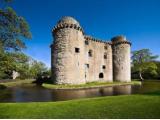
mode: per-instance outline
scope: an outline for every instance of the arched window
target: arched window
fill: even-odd
[[[99,73],[99,78],[104,78],[104,77],[103,73]]]

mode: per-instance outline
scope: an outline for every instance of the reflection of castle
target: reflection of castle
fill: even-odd
[[[54,90],[52,91],[53,95],[52,93],[53,97],[53,100],[67,100],[71,99],[84,98],[88,98],[100,96],[106,96],[121,95],[130,95],[132,92],[132,86],[130,85],[126,85],[122,86],[118,86],[110,87],[94,88],[92,89],[87,89],[71,90]]]
[[[78,84],[95,81],[107,81],[109,82],[114,80],[119,81],[123,81],[128,82],[131,80],[130,71],[130,42],[127,41],[125,37],[121,36],[119,36],[112,38],[111,42],[105,42],[86,35],[85,35],[83,30],[80,25],[74,18],[70,17],[63,17],[54,28],[53,31],[54,42],[51,46],[51,60],[52,78],[56,84]]]

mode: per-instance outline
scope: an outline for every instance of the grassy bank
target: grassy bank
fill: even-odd
[[[0,85],[6,86],[7,87],[11,87],[21,85],[27,85],[31,84],[34,80],[30,79],[25,79],[27,80],[18,80],[14,81],[14,80],[10,82],[8,82],[0,83]]]
[[[92,82],[84,84],[76,85],[58,85],[43,83],[43,85],[42,86],[46,88],[53,89],[74,89],[89,88],[104,87],[111,86],[122,85],[126,85],[131,84],[129,85],[134,85],[138,84],[138,85],[142,83],[139,81],[133,81],[131,82]]]
[[[123,85],[135,85],[137,84],[138,85],[142,83],[139,81],[133,81],[131,82],[92,82],[84,84],[76,85],[58,85],[46,83],[42,83],[44,84],[42,86],[49,89],[76,89],[89,88],[104,87],[110,86]],[[29,79],[25,79],[27,80],[19,80],[8,82],[0,83],[0,88],[1,86],[4,87],[12,87],[22,85],[34,85],[31,83],[35,80]]]
[[[106,97],[92,98],[76,100],[73,100],[61,102],[47,102],[27,103],[0,103],[0,118],[160,118],[160,91],[152,93],[143,95],[132,95],[114,96]]]

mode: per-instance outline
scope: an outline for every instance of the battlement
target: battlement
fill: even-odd
[[[107,42],[96,38],[94,38],[91,36],[86,35],[83,37],[87,40],[93,40],[91,41],[102,43],[112,45],[112,43],[111,42]]]
[[[117,45],[122,44],[129,44],[131,46],[132,45],[131,42],[127,41],[121,41],[117,42],[111,44],[113,45]]]
[[[52,30],[53,33],[54,31],[54,34],[57,30],[66,28],[70,28],[80,31],[84,34],[84,31],[80,25],[78,21],[77,22],[74,18],[66,16],[65,17],[61,17],[63,18],[59,20],[57,24]]]
[[[116,36],[111,39],[112,43],[112,45],[126,44],[132,45],[131,44],[129,41],[127,41],[125,36],[119,35],[120,36]]]
[[[52,32],[55,32],[60,29],[66,28],[70,28],[81,31],[84,35],[84,32],[82,28],[76,24],[72,24],[64,23],[62,24],[58,24],[53,28]]]

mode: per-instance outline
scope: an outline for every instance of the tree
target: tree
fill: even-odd
[[[157,74],[156,71],[157,67],[155,63],[152,61],[155,61],[158,56],[156,55],[152,55],[152,54],[149,49],[140,49],[142,50],[133,51],[132,54],[132,63],[135,71],[138,71],[140,79],[143,80],[144,80],[143,76],[142,75],[143,72],[149,70],[150,70],[151,73],[156,74]]]
[[[38,77],[36,76],[43,75],[43,73],[47,73],[48,71],[48,70],[45,64],[41,62],[39,62],[35,60],[33,60],[33,61],[30,65],[30,70],[29,70],[31,74],[32,79],[33,78],[37,78]]]
[[[26,73],[27,75],[27,70],[29,69],[28,58],[24,53],[16,52],[13,51],[19,51],[26,47],[25,43],[24,42],[25,39],[31,39],[32,36],[30,30],[29,26],[25,19],[22,17],[17,15],[17,13],[10,7],[8,7],[9,3],[13,1],[11,0],[0,0],[1,5],[0,12],[0,78],[7,77],[11,76],[11,75],[14,69],[15,70],[22,74],[21,75],[25,76]]]
[[[17,52],[18,51],[14,52],[6,52],[1,55],[3,56],[0,56],[0,78],[4,78],[3,79],[7,78],[11,78],[13,71],[15,71],[19,73],[20,74],[19,78],[21,79],[30,78],[37,78],[38,75],[45,75],[43,74],[49,75],[50,73],[50,72],[44,63],[40,62],[37,61],[28,56],[21,52]]]
[[[30,57],[21,52],[12,52],[11,56],[14,60],[13,63],[14,69],[11,69],[18,72],[19,74],[20,72],[20,78],[23,79],[28,78],[29,70],[29,61]]]
[[[21,75],[21,76],[25,77],[27,76],[27,72],[29,68],[29,57],[23,53],[21,52],[5,52],[5,54],[4,52],[0,58],[0,66],[1,66],[0,70],[2,75],[0,76],[3,78],[5,74],[5,78],[7,75],[9,79],[10,78],[12,74],[13,71],[16,71],[20,73]]]
[[[2,45],[3,49],[8,50],[12,49],[15,50],[20,50],[24,48],[26,48],[24,41],[24,39],[31,39],[32,36],[30,30],[29,26],[25,19],[21,16],[18,16],[16,12],[10,7],[8,7],[9,3],[12,3],[12,0],[0,0],[1,4],[0,13],[0,44]]]
[[[21,78],[26,78],[30,77],[34,78],[39,74],[41,74],[45,72],[47,73],[47,69],[48,70],[44,63],[33,60],[35,62],[31,62],[32,60],[33,59],[21,52],[22,49],[26,48],[26,46],[24,42],[25,39],[31,39],[32,36],[30,30],[29,26],[25,19],[22,17],[17,15],[17,13],[10,7],[6,7],[7,4],[13,1],[11,0],[0,0],[1,4],[2,2],[1,6],[5,6],[0,8],[0,67],[0,78],[5,77],[3,76],[7,75],[7,77],[11,76],[12,72],[15,71],[19,72]]]
[[[30,33],[28,24],[24,18],[22,17],[17,15],[15,11],[10,7],[6,7],[8,8],[0,9],[0,44],[2,45],[3,49],[8,50],[12,49],[15,50],[21,50],[22,48],[26,48],[24,41],[25,38],[30,39],[31,39],[31,33]]]
[[[157,66],[157,79],[160,79],[160,61],[155,61],[155,63]]]

